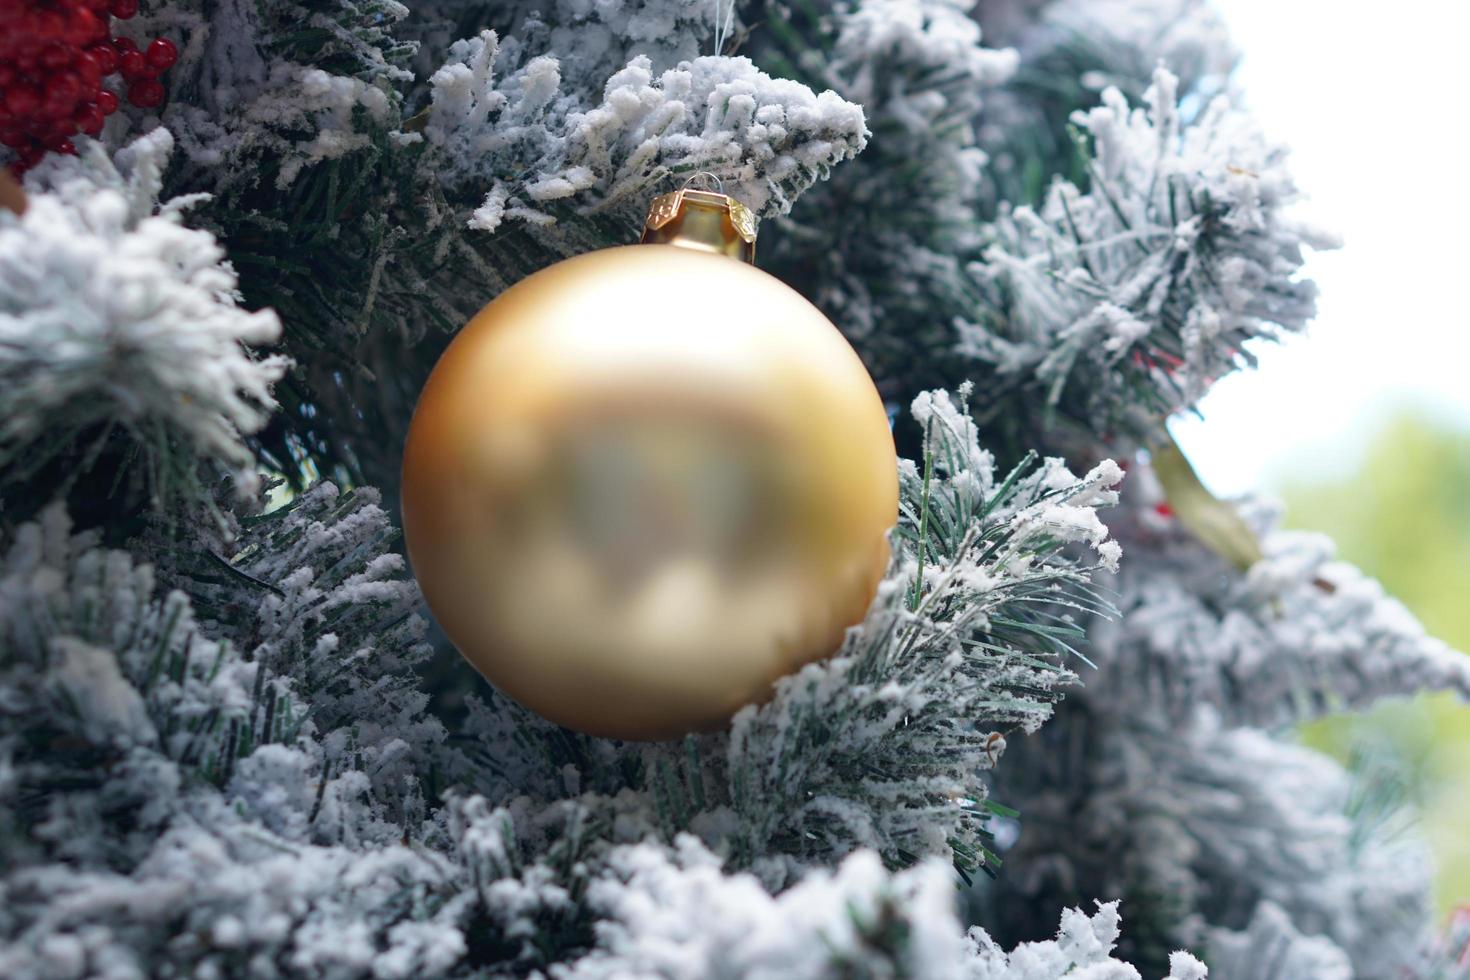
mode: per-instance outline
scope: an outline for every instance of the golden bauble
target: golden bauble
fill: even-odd
[[[838,648],[846,627],[862,619],[885,569],[897,505],[895,450],[883,405],[859,358],[832,324],[792,288],[736,259],[676,245],[650,244],[606,249],[561,262],[521,281],[484,308],[453,341],[426,384],[411,425],[404,457],[402,514],[410,559],[429,605],[453,644],[495,687],[556,723],[595,735],[651,740],[719,726],[743,705],[767,698],[774,680]]]

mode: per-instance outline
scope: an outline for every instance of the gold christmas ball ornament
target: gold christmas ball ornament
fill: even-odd
[[[743,705],[767,698],[774,680],[837,649],[846,627],[861,620],[885,570],[898,493],[894,445],[882,401],[858,357],[835,327],[796,291],[753,267],[754,223],[746,209],[722,194],[686,189],[655,200],[641,244],[602,250],[560,262],[519,282],[479,312],[448,347],[422,392],[409,432],[403,466],[403,522],[412,566],[435,617],[461,653],[498,689],[556,723],[594,735],[654,740],[719,726]]]

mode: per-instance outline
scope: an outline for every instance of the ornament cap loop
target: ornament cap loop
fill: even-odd
[[[736,199],[726,194],[686,187],[655,198],[650,207],[641,239],[643,244],[669,244],[728,256],[753,264],[755,251],[756,221],[754,214]]]

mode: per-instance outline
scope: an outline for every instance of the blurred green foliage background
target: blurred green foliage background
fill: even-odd
[[[1285,501],[1287,526],[1325,532],[1337,541],[1339,556],[1379,579],[1387,590],[1418,616],[1428,632],[1462,651],[1470,651],[1470,429],[1456,427],[1428,408],[1401,403],[1379,415],[1385,419],[1369,442],[1354,472],[1347,476],[1313,474],[1306,462],[1284,464],[1269,481]],[[1438,862],[1437,898],[1441,913],[1470,902],[1470,706],[1439,696],[1383,706],[1368,715],[1334,717],[1304,730],[1305,741],[1346,760],[1355,746],[1382,745],[1405,762],[1410,790]]]

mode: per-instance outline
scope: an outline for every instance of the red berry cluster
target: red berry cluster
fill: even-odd
[[[101,130],[106,116],[118,110],[119,96],[102,85],[104,77],[120,74],[127,87],[127,99],[136,106],[149,108],[161,105],[165,93],[158,76],[177,61],[177,47],[164,38],[152,40],[143,51],[129,38],[112,36],[110,18],[125,20],[137,14],[140,0],[0,0],[0,143],[14,150],[17,159],[9,167],[18,176],[38,162],[47,151],[70,154],[77,152],[70,138],[79,132],[95,137]]]

